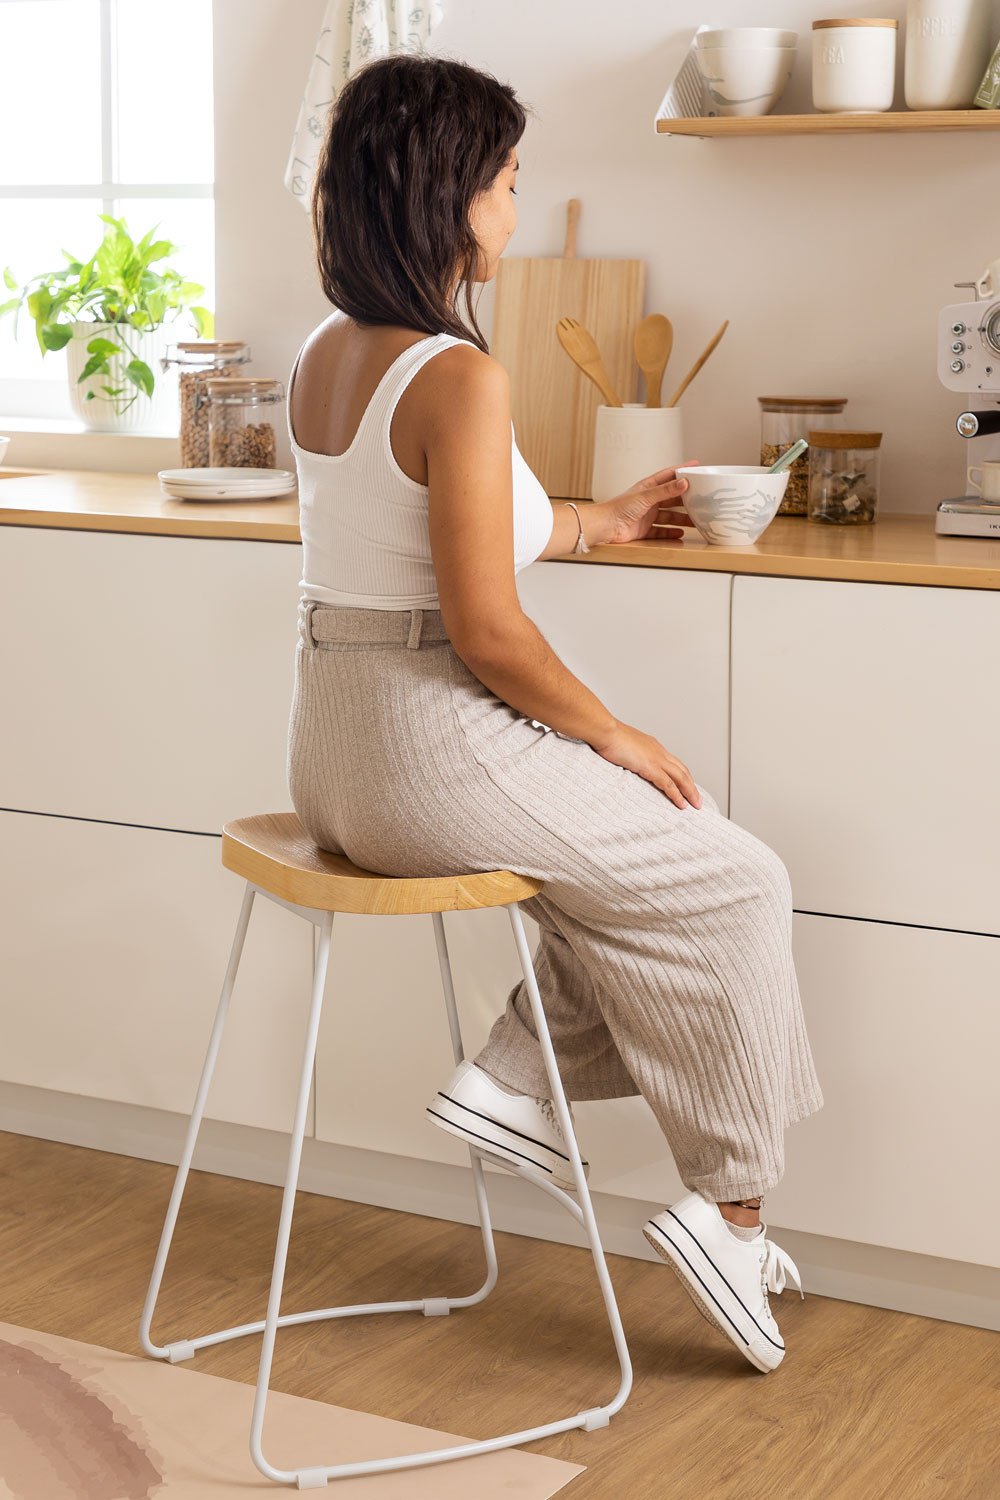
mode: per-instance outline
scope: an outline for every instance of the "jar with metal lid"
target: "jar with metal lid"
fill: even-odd
[[[809,519],[840,524],[853,524],[874,522],[878,506],[881,433],[843,430],[814,429],[809,431]]]
[[[761,407],[761,438],[760,465],[770,467],[797,439],[806,438],[808,427],[821,424],[836,427],[842,425],[842,415],[848,398],[818,398],[765,396],[757,398]],[[787,489],[777,513],[807,515],[809,475],[808,453],[804,453],[790,465]]]
[[[284,393],[282,383],[274,377],[231,377],[211,378],[206,383],[209,438],[209,462],[212,467],[241,467],[272,468],[276,466],[276,437],[275,424],[282,416]]]
[[[178,343],[170,346],[160,360],[164,372],[175,366],[178,372],[180,418],[180,454],[182,468],[209,466],[208,420],[206,406],[206,382],[209,377],[224,378],[251,359],[251,349],[243,341],[212,341],[202,340]]]

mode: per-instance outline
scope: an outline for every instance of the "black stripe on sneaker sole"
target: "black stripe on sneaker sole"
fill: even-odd
[[[747,1307],[707,1252],[688,1227],[669,1207],[666,1211],[688,1235],[719,1277],[761,1334],[776,1349],[784,1351],[784,1344],[775,1341],[759,1323],[751,1311]],[[675,1247],[682,1256],[683,1252],[679,1248]]]
[[[448,1119],[427,1105],[427,1112],[446,1126],[461,1132],[467,1136],[475,1136],[477,1141],[481,1141],[494,1152],[508,1151],[514,1156],[520,1156],[523,1162],[535,1168],[552,1174],[552,1167],[536,1161],[524,1153],[518,1152],[515,1148],[500,1144],[474,1131],[469,1127]]]
[[[678,1246],[665,1235],[658,1225],[651,1221],[646,1226],[647,1230],[653,1230],[685,1263],[692,1275],[697,1281],[733,1330],[734,1335],[741,1340],[744,1345],[749,1345],[749,1341],[717,1299],[698,1272]],[[742,1307],[742,1302],[737,1298]]]
[[[461,1109],[479,1119],[498,1126],[508,1133],[514,1135],[530,1144],[550,1152],[554,1156],[559,1157],[568,1167],[572,1166],[571,1159],[567,1155],[556,1148],[540,1141],[503,1123],[454,1099],[442,1091],[437,1090],[438,1097],[445,1099],[454,1107]],[[589,1164],[585,1159],[583,1164],[586,1168]]]

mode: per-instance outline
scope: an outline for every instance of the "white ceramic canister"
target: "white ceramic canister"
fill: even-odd
[[[817,111],[836,113],[864,113],[885,111],[892,107],[895,89],[896,42],[898,23],[895,19],[865,18],[816,19],[813,23],[812,81],[814,106]]]
[[[627,403],[619,408],[602,404],[596,408],[592,490],[592,499],[597,502],[615,498],[638,481],[664,468],[683,464],[689,456],[683,450],[683,421],[680,407],[648,407],[640,403]]]
[[[992,26],[992,0],[908,0],[906,19],[904,79],[905,103],[911,111],[970,108],[990,60],[993,39]]]

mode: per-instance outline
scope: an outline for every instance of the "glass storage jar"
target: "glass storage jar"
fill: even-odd
[[[180,420],[180,455],[182,468],[209,466],[208,420],[206,406],[206,382],[209,377],[221,378],[229,375],[250,359],[252,350],[242,341],[202,341],[180,342],[170,346],[160,360],[164,371],[176,366],[178,373]]]
[[[878,502],[881,432],[815,429],[809,432],[809,519],[841,524],[872,523],[876,518]]]
[[[799,438],[806,438],[809,425],[842,426],[842,414],[848,398],[757,397],[761,407],[761,442],[760,465],[768,467]],[[808,514],[809,463],[807,451],[790,465],[788,485],[777,514]]]
[[[284,394],[281,381],[268,377],[233,377],[207,380],[207,401],[209,436],[209,462],[212,467],[245,467],[272,468],[276,466],[276,440],[275,423],[280,419]]]

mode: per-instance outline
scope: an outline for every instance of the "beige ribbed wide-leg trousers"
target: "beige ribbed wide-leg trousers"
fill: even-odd
[[[544,880],[543,891],[520,904],[541,928],[534,964],[561,1074],[570,1101],[643,1095],[663,1131],[684,1185],[716,1202],[761,1194],[783,1176],[783,1130],[824,1104],[804,1024],[791,947],[791,888],[785,865],[771,848],[720,812],[712,795],[699,785],[703,806],[679,808],[642,777],[604,759],[588,744],[540,726],[500,699],[467,668],[448,640],[439,610],[330,607],[302,602],[287,767],[294,810],[315,842],[381,874],[421,877],[502,867]],[[512,989],[476,1063],[520,1092],[544,1096],[549,1090],[522,980]]]

